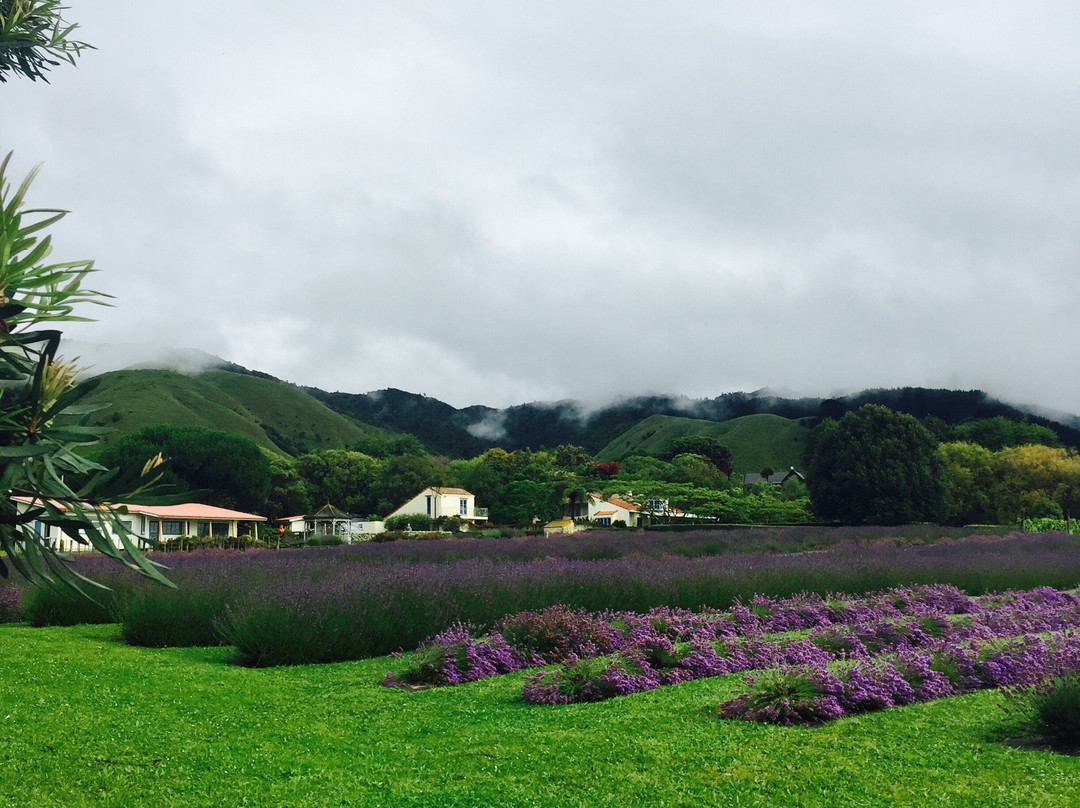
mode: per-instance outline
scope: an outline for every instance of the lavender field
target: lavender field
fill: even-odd
[[[643,613],[658,607],[693,610],[726,608],[760,597],[784,598],[797,594],[864,593],[917,584],[952,584],[970,595],[1043,586],[1069,589],[1080,580],[1080,539],[1063,534],[935,536],[929,527],[906,532],[805,529],[758,532],[658,534],[603,533],[583,539],[463,540],[270,551],[211,551],[162,557],[177,590],[170,590],[139,580],[97,558],[78,558],[79,570],[111,587],[96,606],[41,587],[26,593],[22,614],[34,625],[119,621],[126,642],[145,646],[232,645],[243,665],[262,666],[362,659],[417,647],[423,641],[461,622],[483,633],[510,615],[560,605],[573,609]],[[757,540],[789,547],[821,547],[798,552],[765,551],[751,544]],[[745,552],[731,552],[746,533]]]

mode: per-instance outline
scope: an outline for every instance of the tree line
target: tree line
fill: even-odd
[[[633,455],[615,463],[597,463],[586,449],[570,444],[534,451],[491,448],[467,460],[430,455],[413,436],[382,436],[348,449],[332,449],[289,457],[262,449],[247,437],[190,426],[164,425],[146,428],[105,448],[96,459],[103,467],[136,467],[159,453],[168,460],[162,468],[164,482],[209,504],[256,512],[273,519],[309,513],[328,503],[363,518],[382,518],[427,486],[463,487],[474,494],[494,525],[520,526],[583,513],[588,494],[617,495],[641,504],[658,522],[688,518],[727,523],[792,523],[897,524],[921,521],[954,524],[1009,524],[1027,518],[1062,518],[1080,513],[1080,457],[1045,426],[995,416],[951,426],[933,416],[920,419],[869,403],[836,419],[825,418],[811,432],[804,465],[806,484],[794,477],[783,484],[745,485],[734,475],[732,453],[713,438],[701,436],[678,437],[659,455]]]

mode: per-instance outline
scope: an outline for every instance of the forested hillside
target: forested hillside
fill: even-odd
[[[323,449],[352,447],[374,436],[384,434],[384,430],[364,425],[330,409],[295,386],[253,375],[217,370],[191,375],[169,370],[146,369],[111,372],[94,378],[86,384],[96,385],[85,401],[89,404],[105,403],[109,406],[91,416],[91,423],[111,426],[114,431],[107,437],[106,444],[148,426],[167,424],[202,427],[246,436],[265,448],[292,455]]]
[[[803,466],[806,440],[810,430],[809,419],[794,420],[771,414],[759,414],[739,417],[723,422],[659,415],[655,415],[641,421],[599,451],[596,456],[600,462],[617,461],[629,456],[640,455],[658,456],[666,451],[674,439],[691,435],[699,435],[713,438],[732,451],[734,472],[738,475],[759,472],[766,467],[778,470]]]
[[[161,423],[202,426],[247,435],[261,445],[294,455],[323,448],[353,448],[390,433],[414,435],[430,453],[455,458],[473,457],[489,448],[534,449],[569,444],[581,446],[600,459],[609,460],[649,448],[635,446],[649,430],[658,430],[652,442],[685,434],[702,434],[740,443],[741,451],[734,450],[736,467],[787,466],[798,453],[788,447],[796,431],[779,435],[774,450],[762,448],[757,430],[770,421],[761,421],[752,429],[737,420],[746,416],[769,415],[811,426],[823,417],[837,418],[867,403],[881,404],[900,412],[954,426],[971,420],[1001,417],[1050,429],[1064,446],[1080,447],[1080,430],[1075,419],[1054,420],[999,401],[982,392],[910,388],[870,390],[842,398],[786,398],[766,393],[730,393],[706,400],[671,396],[641,396],[590,408],[573,401],[527,403],[500,409],[477,405],[459,409],[437,399],[394,389],[362,393],[331,392],[292,385],[261,373],[227,365],[221,369],[190,375],[167,370],[126,370],[101,375],[90,402],[110,402],[112,408],[96,415],[93,422],[114,426],[117,435],[129,434],[142,427]],[[671,421],[641,422],[660,416]]]

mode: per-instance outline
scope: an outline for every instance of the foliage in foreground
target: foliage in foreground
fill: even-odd
[[[75,65],[75,58],[84,50],[93,48],[88,44],[72,39],[71,35],[78,25],[65,22],[61,13],[67,9],[57,0],[5,0],[0,6],[0,82],[4,82],[12,75],[21,75],[32,80],[40,79],[48,82],[47,71],[58,64],[60,59]]]
[[[10,566],[26,578],[81,591],[90,582],[73,569],[44,536],[46,532],[61,533],[160,583],[168,584],[156,565],[147,560],[137,546],[136,539],[110,502],[137,500],[156,479],[155,467],[162,458],[144,458],[140,473],[124,475],[83,458],[75,449],[96,444],[104,430],[85,425],[90,409],[81,404],[89,387],[73,388],[78,369],[57,356],[61,333],[50,324],[87,319],[74,313],[78,306],[104,302],[105,296],[82,285],[94,264],[88,260],[49,264],[53,238],[44,232],[67,213],[61,210],[29,208],[25,200],[38,169],[34,169],[14,191],[7,178],[10,153],[0,162],[0,441],[0,548],[0,574],[6,576]],[[55,3],[17,4],[0,24],[4,26],[26,13],[50,17],[59,12]],[[120,538],[123,551],[114,546],[109,531]]]

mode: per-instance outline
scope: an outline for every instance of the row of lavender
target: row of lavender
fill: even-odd
[[[631,555],[588,561],[556,557],[516,562],[480,557],[445,562],[389,561],[370,563],[367,557],[338,548],[252,552],[219,551],[166,557],[177,591],[146,584],[92,559],[80,559],[80,571],[113,587],[112,601],[95,611],[47,590],[37,590],[28,619],[41,625],[97,619],[119,621],[126,641],[145,646],[228,644],[237,647],[240,661],[252,665],[302,664],[364,658],[416,647],[422,640],[461,622],[488,629],[507,616],[560,604],[575,609],[645,612],[655,607],[723,609],[757,594],[780,598],[801,591],[858,593],[917,583],[951,583],[973,593],[1047,585],[1065,587],[1080,581],[1080,540],[1064,534],[975,537],[933,545],[905,546],[903,541],[858,545],[844,544],[824,552],[736,554],[701,557]]]
[[[460,625],[435,637],[415,652],[406,671],[386,676],[385,685],[452,685],[539,665],[561,665],[555,670],[535,673],[522,688],[528,702],[554,704],[601,700],[704,677],[744,671],[767,671],[748,680],[751,689],[721,706],[720,715],[785,724],[809,723],[991,687],[1031,684],[1049,676],[1080,670],[1080,597],[1045,587],[974,598],[949,585],[893,589],[867,598],[825,598],[806,594],[782,600],[758,597],[724,611],[697,612],[657,608],[646,614],[607,612],[598,614],[558,607],[503,619],[492,633],[478,637]]]

